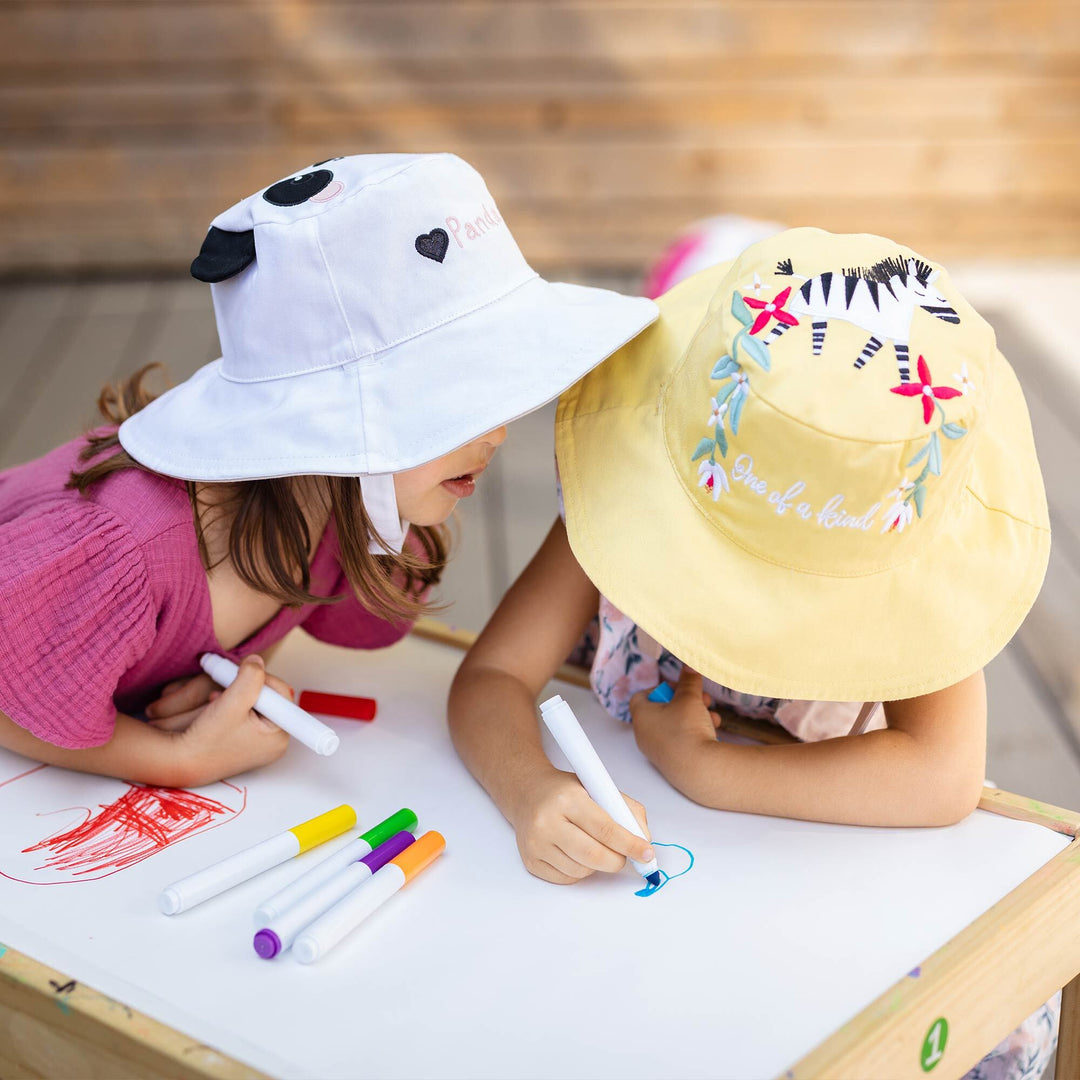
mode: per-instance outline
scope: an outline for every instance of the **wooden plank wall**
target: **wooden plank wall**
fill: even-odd
[[[892,234],[932,254],[1074,254],[1080,251],[1080,3],[1067,0],[635,0],[0,0],[0,271],[178,268],[190,261],[212,216],[238,198],[308,163],[345,152],[446,149],[460,153],[481,168],[529,258],[538,265],[641,266],[689,219],[721,211]]]

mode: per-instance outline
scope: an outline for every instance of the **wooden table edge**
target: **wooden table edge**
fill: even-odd
[[[999,998],[988,994],[983,971],[1004,948],[1009,971],[1020,980],[1006,1010],[1009,1020],[980,1021],[974,1032],[951,1030],[945,1053],[950,1061],[971,1057],[954,1070],[933,1070],[936,1077],[959,1076],[1025,1017],[1080,972],[1080,936],[1073,931],[1080,912],[1080,849],[1076,840],[915,969],[919,976],[906,976],[782,1075],[797,1080],[813,1077],[926,1077],[910,1047],[917,1033],[919,1045],[937,1015],[967,993],[982,1002]],[[82,1057],[94,1052],[132,1065],[137,1071],[125,1075],[183,1080],[266,1080],[267,1075],[10,947],[0,944],[0,1031],[8,1033],[7,1045],[0,1051],[0,1076],[66,1076],[41,1070],[19,1050],[18,1029],[47,1030],[54,1057],[66,1049]],[[1016,819],[1036,823],[1075,838],[1080,830],[1080,815],[1005,791],[985,787],[979,808]],[[466,650],[477,635],[423,618],[413,627],[415,636]],[[1033,954],[1001,940],[1019,934],[1018,943],[1036,946],[1047,967],[1029,978]],[[565,664],[556,678],[587,688],[588,674]],[[756,723],[739,726],[740,733],[788,741]],[[1069,1007],[1080,1016],[1077,982],[1067,992],[1062,1027]],[[1071,1046],[1059,1048],[1059,1069],[1063,1051],[1071,1055]],[[985,1035],[978,1049],[968,1048]]]

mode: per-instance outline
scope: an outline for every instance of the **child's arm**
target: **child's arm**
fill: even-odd
[[[888,728],[852,737],[840,737],[812,743],[771,746],[734,745],[715,741],[715,719],[702,704],[700,676],[685,670],[670,706],[649,702],[644,694],[635,695],[631,705],[635,735],[640,749],[675,787],[697,802],[715,808],[837,823],[889,826],[936,826],[954,823],[973,811],[982,793],[986,751],[986,693],[982,671],[957,684],[928,695],[884,704]]]
[[[248,657],[241,666],[237,679],[215,699],[189,713],[174,714],[154,725],[119,713],[111,740],[103,746],[71,750],[40,740],[0,712],[0,746],[40,762],[79,771],[119,777],[134,782],[167,787],[196,787],[275,761],[287,748],[288,736],[279,728],[250,710],[266,680],[273,682],[278,690],[289,688],[265,673],[260,657]]]
[[[561,520],[556,522],[533,560],[507,594],[459,669],[450,693],[448,712],[451,734],[460,756],[514,827],[524,864],[535,875],[557,883],[571,883],[597,870],[616,871],[624,865],[627,854],[643,862],[652,857],[646,843],[618,825],[589,798],[574,775],[555,769],[543,751],[536,713],[537,696],[576,643],[598,608],[598,595],[572,555]],[[631,800],[631,804],[644,826],[644,811]]]

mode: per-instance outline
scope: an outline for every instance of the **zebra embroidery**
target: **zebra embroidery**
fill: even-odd
[[[940,273],[921,260],[899,255],[879,261],[870,267],[845,269],[839,275],[829,271],[808,279],[794,273],[790,259],[779,261],[776,273],[802,280],[803,284],[788,302],[787,309],[793,314],[810,316],[812,323],[812,349],[815,356],[822,353],[829,318],[841,319],[868,331],[871,336],[853,365],[860,370],[887,340],[893,343],[901,383],[910,382],[909,353],[910,326],[917,307],[948,323],[959,324],[960,318],[947,299],[931,286]],[[776,323],[763,341],[768,346],[790,328],[783,323]]]

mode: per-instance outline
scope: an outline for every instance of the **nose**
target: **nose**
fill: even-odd
[[[500,447],[506,439],[508,432],[507,426],[504,425],[492,430],[482,437],[482,441],[489,443],[494,448]]]

